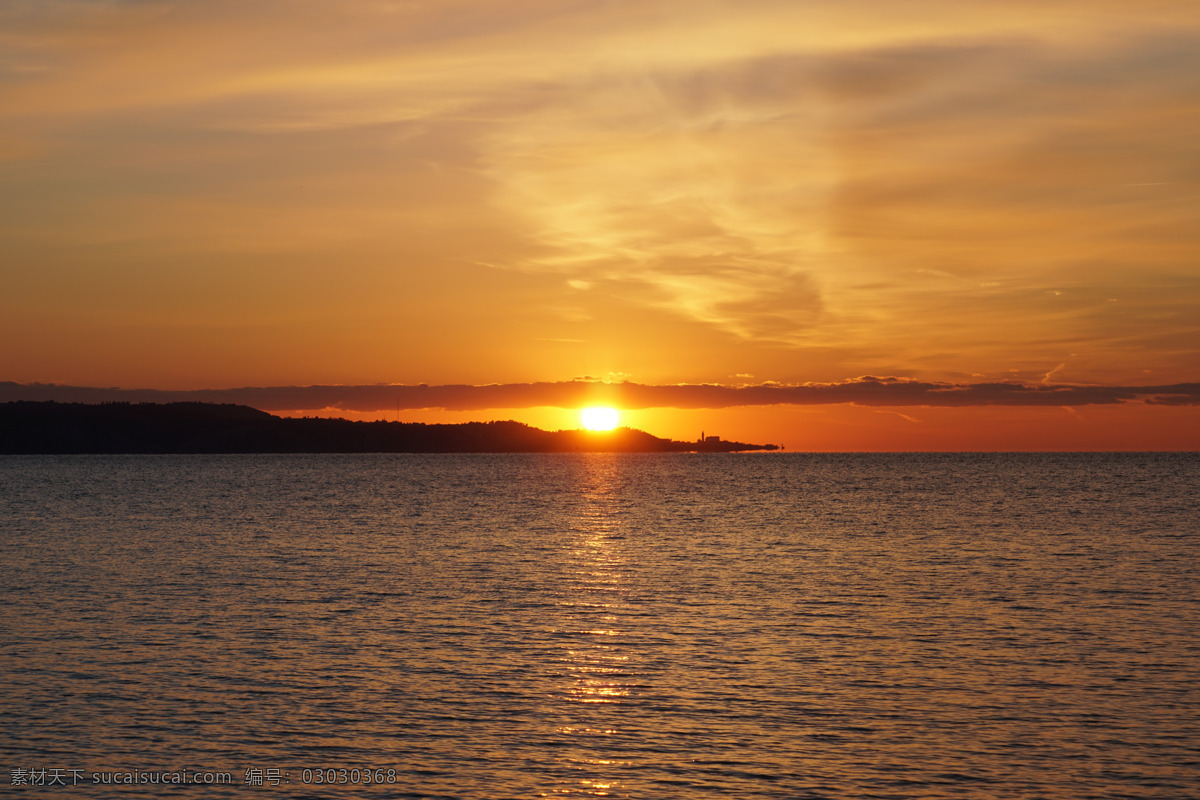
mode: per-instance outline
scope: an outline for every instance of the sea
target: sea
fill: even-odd
[[[1200,781],[1200,454],[720,454],[0,456],[0,795],[35,798],[739,798],[1199,798]]]

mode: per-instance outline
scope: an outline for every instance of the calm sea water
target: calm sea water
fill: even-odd
[[[1200,457],[1194,454],[1050,455],[772,455],[102,456],[0,458],[0,794],[85,797],[746,798],[1200,798]],[[226,785],[154,785],[185,778],[229,781]]]

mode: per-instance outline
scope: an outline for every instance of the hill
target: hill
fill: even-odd
[[[440,424],[385,422],[361,422],[324,418],[282,418],[246,406],[188,402],[163,404],[145,403],[114,403],[94,404],[20,401],[0,404],[0,454],[138,453],[328,453],[411,452],[432,453],[671,452],[725,452],[778,449],[773,445],[758,445],[724,441],[682,442],[659,438],[638,430],[622,428],[607,432],[576,430],[549,432],[513,421]]]

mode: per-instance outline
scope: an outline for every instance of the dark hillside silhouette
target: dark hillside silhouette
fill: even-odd
[[[702,442],[677,442],[625,427],[607,432],[576,430],[549,432],[512,421],[439,424],[384,422],[360,422],[323,418],[282,418],[244,406],[201,403],[138,404],[122,403],[89,404],[22,401],[0,404],[0,454],[139,453],[357,453],[380,452],[466,453],[635,452],[726,452],[776,449],[775,445],[758,445],[721,441],[712,436]]]

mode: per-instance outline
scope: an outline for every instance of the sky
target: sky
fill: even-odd
[[[836,0],[590,0],[291,1],[0,0],[0,398],[217,398],[279,413],[432,421],[511,418],[548,428],[577,427],[579,404],[608,402],[623,409],[622,423],[676,439],[711,434],[808,450],[1200,450],[1200,20],[1193,0]]]

